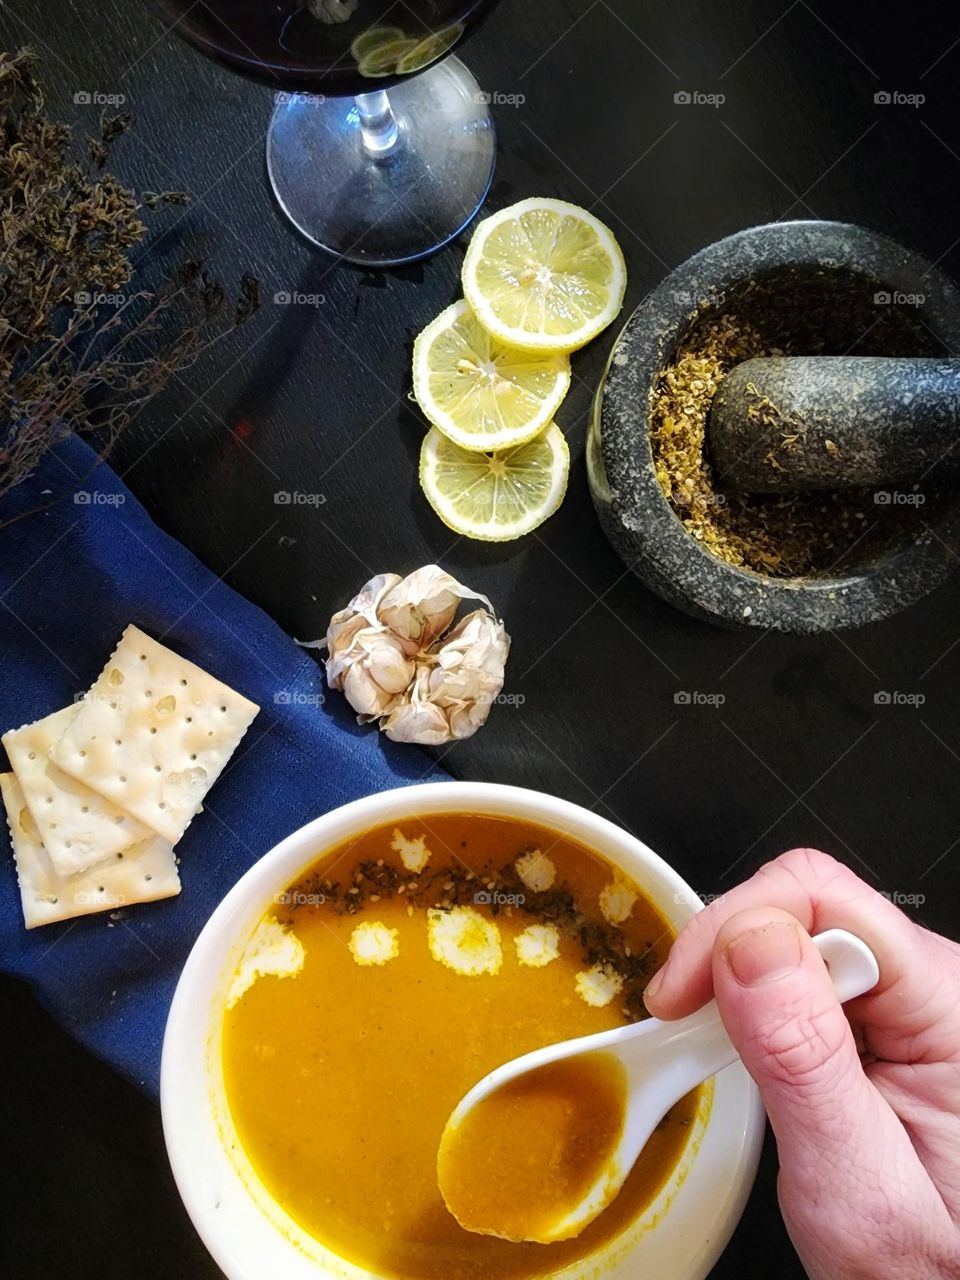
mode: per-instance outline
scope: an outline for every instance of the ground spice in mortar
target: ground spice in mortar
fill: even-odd
[[[711,402],[726,374],[738,363],[755,357],[791,354],[789,347],[773,347],[749,322],[727,313],[695,325],[670,365],[664,369],[651,395],[651,441],[657,477],[662,491],[690,534],[727,563],[778,577],[802,576],[832,571],[865,536],[877,518],[873,490],[775,495],[744,495],[726,487],[705,453],[705,433]],[[791,443],[789,427],[786,423],[781,447],[788,452]],[[763,420],[763,405],[757,405],[758,422]]]
[[[922,508],[877,504],[873,488],[827,493],[744,495],[725,485],[704,450],[705,429],[712,399],[727,372],[744,359],[773,355],[944,356],[947,348],[913,307],[877,304],[877,291],[884,283],[837,266],[786,268],[738,284],[694,313],[650,395],[651,449],[661,489],[690,534],[726,562],[775,577],[830,575],[862,569],[910,541],[929,537],[928,524],[945,504],[955,501],[952,490],[926,486]],[[784,460],[805,444],[794,422],[782,421],[776,456]],[[777,415],[775,406],[758,402],[754,416],[759,426]]]

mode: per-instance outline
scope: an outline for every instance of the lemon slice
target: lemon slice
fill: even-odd
[[[529,350],[574,351],[600,333],[620,313],[626,282],[626,268],[621,250],[611,232],[589,212],[560,200],[532,197],[492,215],[478,225],[465,256],[462,273],[464,294],[483,325],[502,342]]]
[[[376,48],[385,43],[390,43],[406,37],[402,29],[394,26],[379,26],[370,28],[360,33],[353,41],[350,47],[350,53],[358,64]]]
[[[463,23],[458,23],[424,38],[408,53],[401,58],[397,65],[397,74],[411,74],[421,70],[447,53],[461,37],[465,29]]]
[[[570,359],[563,353],[533,353],[505,346],[482,327],[466,302],[460,301],[447,308],[416,339],[413,356],[414,393],[427,418],[450,439],[467,450],[493,451],[524,443],[548,426],[570,386]]]
[[[426,436],[421,450],[420,479],[425,495],[441,520],[451,529],[470,538],[488,541],[507,541],[532,531],[557,510],[565,493],[569,469],[569,450],[560,428],[553,424],[528,443],[496,453],[484,454],[461,449],[434,427]]]
[[[361,76],[373,78],[382,78],[396,73],[398,62],[416,46],[416,40],[408,38],[392,38],[374,46],[366,51],[358,62],[357,70]]]

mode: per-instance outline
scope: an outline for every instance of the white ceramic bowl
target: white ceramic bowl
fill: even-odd
[[[262,1187],[239,1142],[226,1103],[219,1048],[226,989],[250,935],[274,898],[329,848],[374,826],[449,811],[513,817],[564,832],[594,849],[636,882],[671,923],[679,927],[702,907],[699,899],[670,867],[634,837],[585,809],[544,794],[498,784],[453,782],[413,786],[377,794],[335,810],[301,828],[270,851],[243,876],[212,915],[187,960],[170,1011],[163,1048],[161,1095],[164,1132],[174,1175],[187,1210],[213,1258],[231,1280],[379,1280],[375,1274],[340,1259],[304,1233]],[[677,1170],[641,1219],[604,1250],[555,1274],[567,1280],[703,1280],[724,1248],[742,1212],[756,1172],[764,1121],[757,1091],[739,1062],[718,1075],[707,1095]]]

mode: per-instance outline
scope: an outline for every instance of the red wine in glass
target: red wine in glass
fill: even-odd
[[[450,52],[491,7],[491,0],[347,0],[204,0],[199,3],[159,0],[177,21],[175,31],[214,58],[273,87],[332,96],[354,95],[387,88]]]
[[[158,0],[172,31],[215,60],[274,89],[276,104],[267,139],[268,172],[280,207],[308,239],[346,259],[373,265],[397,264],[428,255],[457,235],[472,219],[489,189],[495,157],[495,136],[486,96],[452,51],[477,25],[497,0],[238,0]]]

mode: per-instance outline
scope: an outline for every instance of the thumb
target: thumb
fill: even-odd
[[[838,1277],[916,1277],[950,1272],[921,1261],[951,1248],[956,1259],[955,1228],[901,1121],[863,1072],[852,1033],[821,956],[796,918],[777,909],[751,908],[729,918],[716,933],[712,957],[714,990],[722,1020],[745,1065],[759,1087],[776,1139],[779,1157],[778,1193],[787,1229],[812,1280],[834,1280]]]
[[[839,1136],[870,1124],[875,1111],[874,1092],[862,1070],[853,1034],[840,1004],[824,962],[808,934],[794,917],[778,909],[750,908],[730,917],[717,933],[713,954],[714,991],[722,1020],[749,1073],[756,1082],[776,1136],[782,1167],[805,1167],[835,1145]]]

